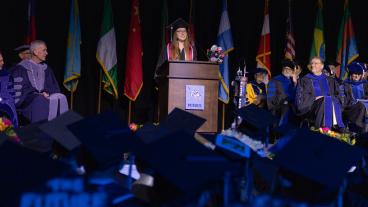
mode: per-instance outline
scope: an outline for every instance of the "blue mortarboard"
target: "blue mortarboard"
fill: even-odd
[[[224,157],[207,148],[194,139],[193,135],[184,130],[180,130],[168,133],[164,136],[150,144],[143,144],[136,148],[134,152],[149,168],[153,169],[156,173],[155,180],[158,176],[169,183],[171,188],[174,188],[169,192],[177,192],[168,199],[168,195],[163,195],[165,196],[164,200],[169,199],[188,197],[191,197],[199,194],[202,190],[223,179],[224,174],[227,170],[231,171],[235,170],[233,163]],[[155,188],[160,189],[160,182],[155,182]],[[241,170],[242,168],[237,166],[236,170]]]
[[[141,141],[139,146],[133,149],[133,153],[149,168],[155,172],[155,182],[154,189],[158,192],[157,196],[164,200],[176,198],[187,198],[198,194],[203,189],[212,183],[221,180],[225,171],[234,165],[227,158],[208,149],[193,137],[196,130],[204,123],[204,119],[176,107],[159,126],[145,125],[136,132]],[[168,192],[166,188],[171,189],[169,194],[161,195],[161,192]],[[206,140],[210,136],[204,136]],[[241,169],[238,165],[237,169]]]
[[[21,193],[28,192],[44,185],[48,180],[57,176],[65,175],[66,172],[70,173],[71,169],[69,165],[58,160],[52,160],[47,154],[36,152],[6,140],[0,147],[0,164],[1,168],[0,185],[1,198],[0,203],[1,206],[18,206],[16,205],[7,205],[3,203],[18,203],[20,199],[19,197]]]
[[[67,127],[79,140],[86,149],[96,163],[98,169],[106,169],[122,162],[124,153],[131,151],[134,146],[134,142],[138,140],[128,126],[128,124],[124,121],[114,112],[108,111],[92,117],[85,118],[67,126]]]
[[[83,119],[83,117],[77,113],[72,111],[69,111],[64,113],[52,120],[44,123],[39,126],[40,129],[51,137],[68,150],[72,150],[76,148],[81,144],[79,140],[71,133],[69,129],[67,129],[67,125],[69,125]]]
[[[19,127],[15,129],[16,134],[17,134],[25,147],[39,152],[49,152],[52,150],[53,138],[44,132],[39,128],[41,125],[45,123],[45,121],[40,121],[42,122],[35,122],[23,127]]]
[[[241,108],[236,111],[237,116],[241,116],[242,120],[241,124],[238,126],[238,130],[239,130],[244,133],[251,137],[256,139],[262,137],[264,138],[268,134],[267,129],[268,128],[274,123],[276,119],[275,118],[271,113],[271,112],[262,108],[260,108],[253,104],[249,105]]]
[[[201,127],[201,126],[205,121],[205,119],[183,110],[178,108],[174,108],[165,119],[161,122],[159,126],[155,126],[151,124],[147,124],[145,125],[137,131],[137,135],[141,138],[144,143],[151,143],[165,136],[169,133],[180,130],[185,130],[189,133],[193,135],[196,130]]]
[[[365,67],[363,63],[354,61],[355,62],[350,63],[352,64],[347,65],[347,69],[350,75],[351,74],[363,74],[364,70],[365,72]]]
[[[343,180],[347,174],[348,170],[353,166],[356,166],[363,156],[363,151],[356,147],[347,144],[341,141],[316,132],[311,131],[308,129],[301,128],[292,133],[288,141],[282,144],[283,146],[275,152],[275,157],[272,159],[283,168],[296,174],[306,179],[326,187],[329,189],[338,189],[341,185]]]

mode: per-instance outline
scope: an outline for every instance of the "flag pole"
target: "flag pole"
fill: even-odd
[[[222,130],[224,130],[225,124],[225,103],[222,102]]]
[[[71,90],[71,94],[70,103],[70,109],[73,110],[74,94],[74,90]]]
[[[100,113],[101,109],[101,97],[102,89],[101,91],[102,85],[102,70],[100,70],[99,75],[99,85],[98,98],[98,102],[97,113]]]
[[[131,121],[131,100],[129,99],[128,113],[128,122],[130,125]]]

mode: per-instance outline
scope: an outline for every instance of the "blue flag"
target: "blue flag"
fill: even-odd
[[[80,24],[78,4],[78,0],[72,0],[71,3],[68,38],[67,46],[66,65],[64,77],[64,81],[63,83],[66,89],[72,92],[76,90],[81,71],[81,64],[80,51],[81,37]]]
[[[225,53],[224,61],[220,64],[219,69],[219,77],[220,81],[219,88],[219,100],[225,103],[229,103],[229,78],[228,53],[234,49],[233,45],[232,34],[227,9],[227,1],[223,0],[222,7],[222,11],[217,40],[217,45],[222,48]]]

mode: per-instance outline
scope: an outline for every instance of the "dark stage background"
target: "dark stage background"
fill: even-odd
[[[103,0],[79,0],[82,40],[81,50],[82,62],[81,77],[75,99],[74,110],[85,116],[97,114],[98,82],[99,68],[95,56],[102,18]],[[140,95],[134,105],[133,121],[139,123],[152,122],[153,118],[155,98],[153,74],[160,48],[160,29],[162,0],[140,0],[140,7],[143,49],[144,53],[143,61],[144,84]],[[264,0],[228,0],[228,8],[235,48],[230,54],[230,78],[233,79],[237,69],[245,60],[248,68],[256,66],[255,58],[263,22]],[[45,40],[48,45],[49,56],[47,62],[54,70],[55,74],[61,86],[63,80],[65,63],[70,0],[37,0],[36,17],[37,39]],[[11,50],[22,44],[26,32],[27,0],[1,0],[0,5],[1,10],[0,15],[1,28],[0,37],[0,49],[4,54],[7,68],[15,63],[15,55]],[[122,91],[124,76],[131,1],[125,0],[112,0],[117,43],[120,97],[117,101],[107,94],[103,94],[102,101],[102,110],[111,109],[120,113],[123,117],[127,118],[128,99],[123,96]],[[193,0],[194,18],[197,48],[200,60],[206,60],[205,50],[215,44],[219,25],[221,6],[221,0]],[[305,66],[308,61],[317,6],[316,5],[317,0],[293,0],[292,5],[294,32],[297,59]],[[280,62],[282,58],[285,41],[285,33],[288,4],[288,0],[270,0],[270,21],[272,57],[272,73],[276,76],[280,71]],[[343,0],[324,0],[324,16],[327,59],[335,59],[338,32],[343,11]],[[350,8],[360,54],[359,60],[367,61],[368,50],[366,46],[368,42],[368,16],[363,0],[350,0]],[[181,17],[187,20],[189,19],[190,0],[168,0],[169,16],[169,22]],[[228,127],[232,119],[234,106],[231,102],[227,107],[226,127]],[[70,94],[62,87],[65,93]]]

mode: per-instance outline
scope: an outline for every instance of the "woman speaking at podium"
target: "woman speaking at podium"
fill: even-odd
[[[189,36],[188,30],[189,24],[181,18],[179,18],[169,25],[171,34],[170,33],[171,41],[163,48],[159,57],[154,76],[155,80],[159,79],[161,75],[161,70],[162,66],[166,61],[171,60],[186,61],[190,61],[197,60],[197,52],[195,48],[191,43],[190,34]]]

